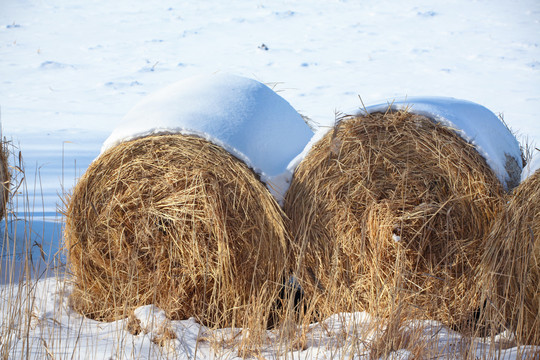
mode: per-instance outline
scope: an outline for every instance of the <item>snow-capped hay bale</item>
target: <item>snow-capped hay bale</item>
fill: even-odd
[[[8,164],[8,151],[5,143],[3,141],[0,147],[0,219],[2,219],[5,215],[9,194],[10,176]]]
[[[124,124],[117,127],[103,144],[102,152],[118,143],[150,135],[169,133],[178,133],[196,135],[203,137],[222,147],[243,161],[261,175],[261,180],[267,184],[272,194],[281,202],[292,173],[288,168],[289,163],[304,147],[309,141],[313,133],[300,114],[281,96],[264,84],[252,79],[225,73],[216,74],[197,76],[176,82],[144,98],[127,113],[123,120]]]
[[[521,146],[514,135],[503,121],[491,111],[485,107],[474,102],[448,97],[408,97],[403,99],[394,99],[390,104],[386,103],[372,106],[356,111],[356,115],[361,115],[365,113],[386,112],[389,107],[394,111],[404,110],[419,115],[425,116],[452,129],[468,142],[474,145],[476,150],[485,158],[487,163],[507,191],[512,189],[519,185],[523,164]]]
[[[489,304],[487,314],[489,320],[496,330],[500,331],[501,327],[513,331],[520,343],[540,345],[540,170],[537,170],[517,187],[509,198],[503,211],[495,224],[486,244],[484,256],[480,273],[480,282],[483,286]]]
[[[111,320],[126,316],[136,307],[147,304],[154,304],[165,311],[172,320],[195,317],[208,326],[242,326],[250,311],[257,311],[259,320],[264,323],[283,277],[286,259],[286,233],[280,208],[253,171],[242,162],[220,147],[201,138],[183,135],[162,135],[142,138],[119,144],[109,149],[93,162],[75,187],[67,205],[65,237],[69,266],[74,276],[74,289],[71,299],[72,306],[81,313],[94,319]]]
[[[312,299],[320,314],[366,310],[378,316],[388,316],[391,310],[407,311],[408,316],[431,318],[450,324],[462,324],[478,306],[478,298],[471,292],[475,267],[479,262],[484,239],[500,207],[503,190],[496,176],[476,150],[452,130],[425,117],[401,111],[378,113],[357,117],[346,117],[315,144],[297,168],[285,199],[284,208],[292,223],[293,244],[297,260],[297,275],[308,299]]]

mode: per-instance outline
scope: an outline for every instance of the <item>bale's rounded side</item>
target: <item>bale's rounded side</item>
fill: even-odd
[[[480,282],[483,286],[489,307],[487,312],[488,320],[494,327],[496,331],[506,328],[514,332],[520,344],[540,345],[540,171],[536,171],[513,191],[501,215],[496,222],[485,246],[485,250],[480,273]]]
[[[306,294],[319,313],[325,316],[337,312],[366,310],[378,316],[398,315],[436,319],[452,325],[460,325],[469,320],[479,305],[478,297],[473,291],[473,273],[479,261],[484,240],[501,205],[502,187],[492,171],[476,150],[453,131],[422,116],[401,111],[343,119],[315,145],[297,169],[285,199],[285,212],[291,218],[294,250],[297,262],[297,275]]]
[[[71,297],[72,306],[86,316],[101,320],[111,320],[126,316],[136,307],[153,303],[164,310],[172,320],[194,317],[208,326],[243,326],[247,317],[254,311],[262,323],[267,317],[283,278],[287,259],[287,238],[281,210],[254,172],[242,162],[218,146],[195,136],[163,135],[148,137],[120,144],[107,151],[92,163],[75,188],[69,200],[66,213],[65,243],[70,268],[73,273],[74,291]]]

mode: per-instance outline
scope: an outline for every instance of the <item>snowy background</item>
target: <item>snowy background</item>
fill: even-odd
[[[3,136],[12,142],[16,151],[10,163],[17,163],[19,149],[24,161],[29,199],[18,199],[17,213],[33,213],[33,239],[53,251],[57,249],[60,230],[57,211],[62,208],[60,197],[71,189],[76,180],[99,153],[102,144],[128,111],[145,96],[173,82],[196,75],[226,72],[252,78],[269,85],[302,114],[323,126],[333,124],[336,112],[353,110],[362,107],[358,95],[367,106],[406,96],[448,96],[476,102],[503,116],[520,140],[540,145],[540,4],[539,0],[495,1],[450,0],[437,2],[425,0],[401,1],[376,0],[354,1],[323,0],[279,1],[160,1],[0,0],[0,114]],[[85,322],[90,340],[97,325]],[[48,318],[45,304],[42,316]],[[44,289],[45,297],[54,297]]]
[[[501,1],[316,1],[189,1],[73,1],[1,0],[0,8],[0,113],[4,135],[20,145],[29,175],[39,169],[45,202],[44,211],[55,212],[60,182],[69,190],[75,179],[98,154],[102,143],[130,109],[143,97],[175,81],[201,74],[227,71],[272,85],[299,112],[322,124],[333,123],[335,111],[347,111],[360,106],[359,94],[367,105],[402,96],[448,96],[474,101],[503,116],[519,136],[540,143],[540,122],[537,115],[540,102],[540,5],[537,0]]]

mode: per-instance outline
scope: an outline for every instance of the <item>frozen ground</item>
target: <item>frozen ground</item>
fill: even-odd
[[[0,116],[3,134],[15,147],[10,163],[18,166],[21,151],[26,177],[26,196],[15,196],[15,212],[20,220],[7,223],[9,236],[21,239],[31,232],[34,257],[41,257],[40,244],[46,260],[57,249],[61,225],[57,211],[62,208],[61,200],[99,152],[103,142],[131,108],[146,95],[175,81],[202,74],[228,72],[255,79],[272,87],[297,110],[322,126],[332,125],[337,112],[360,107],[359,94],[366,106],[405,96],[448,96],[477,102],[503,117],[520,139],[540,145],[540,39],[540,3],[535,0],[501,1],[477,1],[459,0],[436,2],[426,0],[400,1],[350,1],[328,0],[220,2],[216,0],[181,2],[165,1],[128,1],[8,0],[0,2]],[[43,280],[38,287],[43,310],[31,335],[38,346],[43,333],[60,334],[63,330],[68,340],[48,346],[70,356],[75,342],[68,333],[75,328],[62,315],[82,325],[80,338],[101,351],[94,356],[117,354],[118,339],[107,337],[108,331],[119,324],[98,324],[84,320],[71,313],[54,316],[46,304],[63,304],[63,292],[54,291],[64,284]],[[149,358],[154,345],[148,340],[126,336],[135,353]],[[185,335],[177,345],[179,349],[193,349],[193,335]],[[310,357],[326,358],[333,350],[328,352],[314,343]],[[3,249],[3,265],[13,259],[13,253]],[[41,347],[31,354],[41,358],[45,350]]]

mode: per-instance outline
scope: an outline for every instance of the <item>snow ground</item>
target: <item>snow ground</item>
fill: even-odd
[[[47,3],[34,0],[2,1],[0,8],[0,113],[4,135],[21,146],[28,170],[40,167],[46,211],[54,212],[63,147],[67,190],[73,185],[73,180],[99,152],[99,147],[128,111],[143,97],[177,80],[218,71],[234,73],[272,85],[295,109],[322,125],[333,124],[335,112],[360,107],[359,94],[367,106],[401,96],[446,96],[469,100],[485,106],[496,114],[502,113],[507,123],[522,137],[537,144],[540,137],[540,124],[536,115],[540,102],[540,48],[537,35],[540,31],[540,4],[536,1],[465,1],[437,2],[418,0],[406,2],[388,1],[272,1],[240,1],[228,6],[217,1],[179,3],[163,0],[150,3],[119,0],[112,4],[104,0],[97,0],[90,5],[80,1],[55,0]],[[264,42],[268,50],[259,49]]]
[[[10,358],[25,358],[29,352],[31,358],[41,359],[52,353],[61,358],[100,359],[150,359],[161,358],[188,359],[242,359],[238,348],[234,346],[243,336],[238,329],[210,330],[200,325],[192,318],[180,321],[169,321],[163,311],[152,305],[143,306],[135,310],[135,318],[139,320],[141,332],[135,336],[128,332],[128,319],[105,323],[86,319],[69,309],[66,295],[70,290],[69,282],[49,277],[34,283],[35,302],[31,315],[25,320],[30,323],[31,335],[28,343],[17,341],[16,332],[10,340],[14,343]],[[306,331],[304,343],[294,352],[289,352],[289,357],[296,359],[370,359],[369,342],[376,338],[379,330],[372,328],[372,318],[366,313],[343,313],[333,315],[323,322],[310,325]],[[491,341],[484,339],[471,340],[433,321],[409,321],[403,325],[403,333],[410,334],[409,347],[413,350],[415,342],[427,341],[428,347],[420,353],[423,358],[444,359],[458,359],[473,354],[473,358],[495,358],[502,359],[531,358],[538,349],[531,346],[512,348],[504,338],[495,339],[493,348]],[[278,333],[269,331],[257,358],[276,359],[287,358],[286,352],[281,346]],[[416,359],[414,351],[401,349],[390,354],[391,359]],[[156,345],[165,328],[170,329],[176,337],[160,346]],[[2,297],[16,299],[17,293],[27,291],[25,288],[2,292]],[[362,332],[363,337],[352,342],[349,336]],[[6,322],[9,314],[2,314],[2,321]]]
[[[228,3],[212,0],[202,2],[161,0],[150,2],[121,0],[113,1],[22,0],[0,2],[0,116],[3,134],[14,146],[10,164],[17,164],[21,152],[25,170],[27,191],[14,197],[15,211],[20,220],[7,224],[21,230],[15,234],[8,230],[14,244],[30,229],[48,257],[58,249],[61,227],[57,212],[62,207],[61,200],[100,151],[101,145],[130,109],[145,96],[175,81],[202,74],[228,72],[255,79],[272,87],[298,111],[322,127],[332,125],[338,112],[362,107],[358,95],[368,105],[382,103],[403,96],[446,96],[473,101],[504,117],[520,140],[540,145],[540,122],[537,115],[540,107],[540,4],[537,0],[489,1],[452,0],[447,2],[378,0],[246,1]],[[43,333],[65,334],[68,340],[59,343],[64,355],[71,354],[75,340],[68,335],[77,328],[81,358],[85,351],[80,339],[94,346],[95,357],[115,354],[119,340],[107,336],[117,324],[101,324],[85,320],[70,312],[57,318],[46,308],[52,303],[43,299],[44,310],[30,336],[38,344]],[[63,295],[54,295],[61,284],[45,278],[38,283],[39,299],[54,298],[57,304],[63,304]],[[126,337],[135,354],[145,355],[157,350],[150,341]],[[336,351],[313,345],[310,358],[325,358]],[[188,331],[178,347],[193,347],[193,332]],[[42,256],[38,245],[31,248],[36,259]],[[3,264],[15,254],[2,251]],[[74,328],[65,316],[83,325]],[[41,348],[31,353],[37,358],[44,354]],[[512,359],[517,355],[511,351],[506,353]]]

